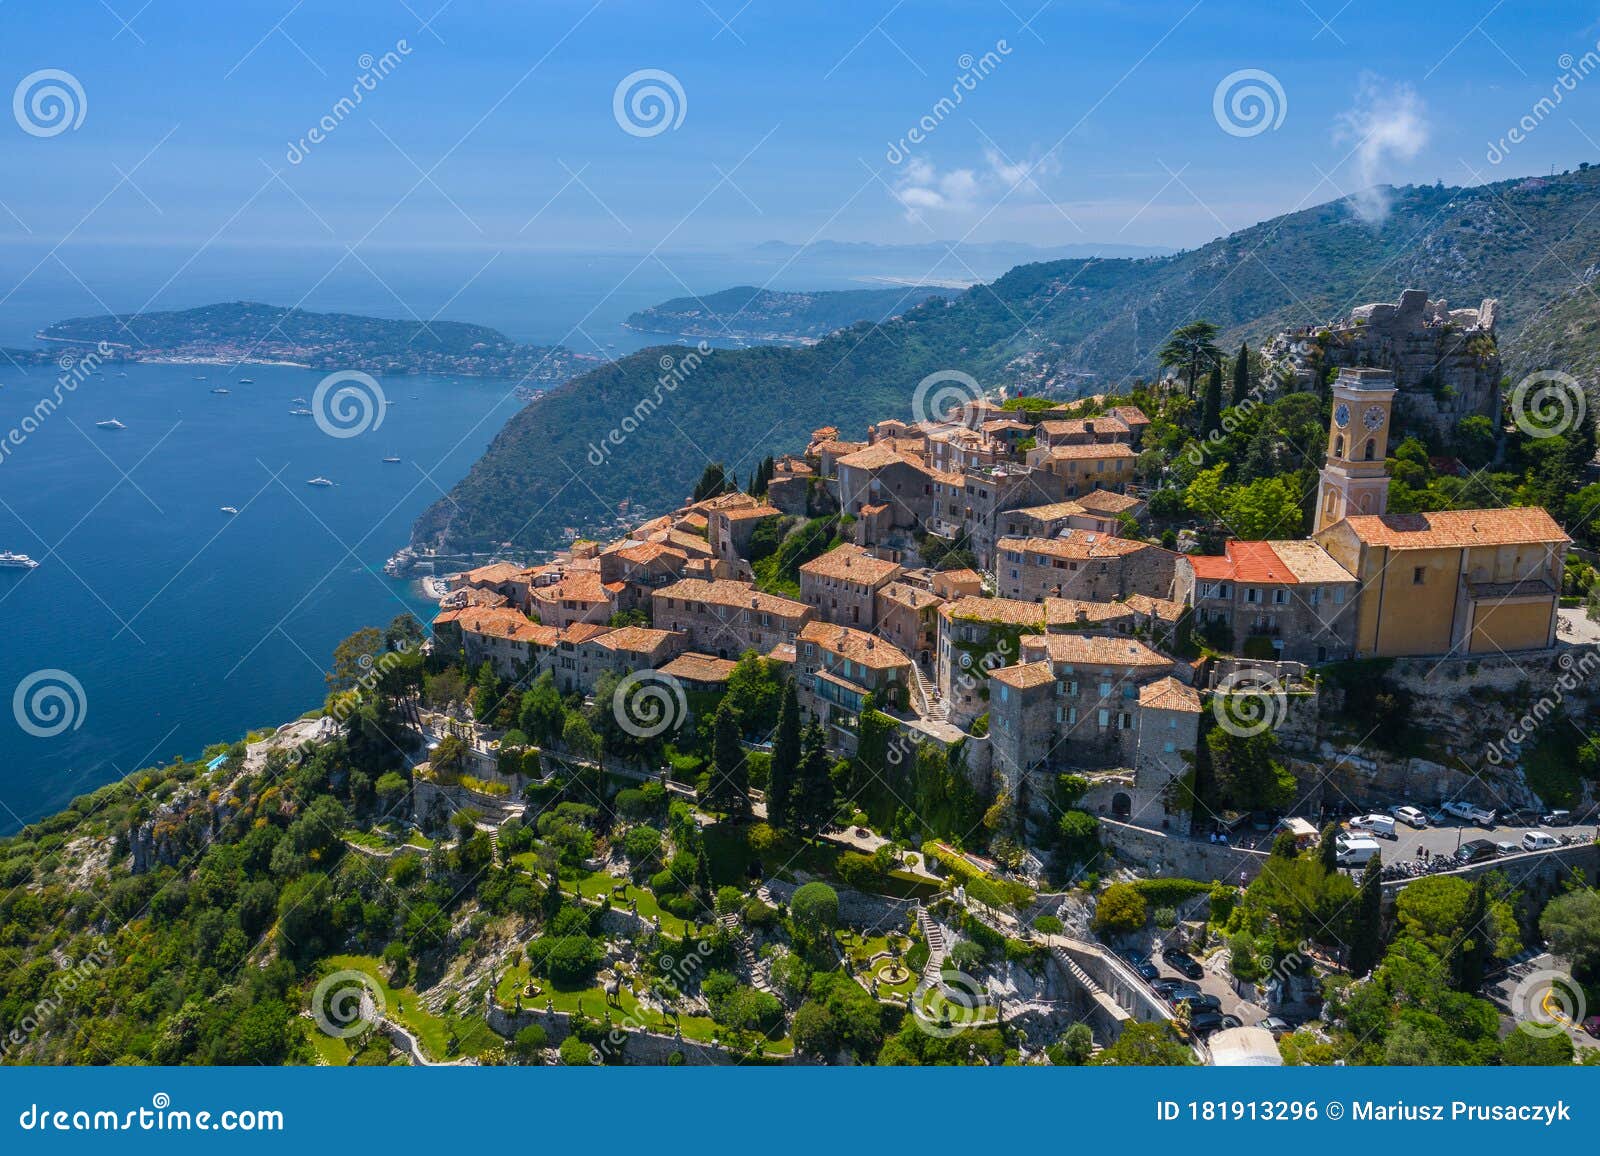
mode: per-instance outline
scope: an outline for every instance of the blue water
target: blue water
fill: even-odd
[[[406,539],[418,513],[462,476],[519,405],[508,382],[411,377],[381,379],[390,404],[379,428],[344,440],[321,433],[313,418],[290,416],[292,397],[311,398],[322,373],[282,367],[129,366],[123,378],[115,365],[80,387],[22,443],[0,457],[0,549],[27,553],[42,563],[35,571],[0,571],[0,831],[49,812],[116,776],[296,716],[323,701],[323,672],[336,642],[366,624],[382,625],[404,610],[432,616],[414,586],[382,575],[382,563]],[[33,737],[16,724],[11,701],[18,682],[40,669],[63,669],[82,685],[85,705],[79,726],[52,737]],[[49,366],[22,373],[10,366],[0,371],[0,438],[15,427],[54,383]],[[94,422],[115,417],[125,430],[101,431]],[[338,483],[329,489],[304,484],[319,474]]]

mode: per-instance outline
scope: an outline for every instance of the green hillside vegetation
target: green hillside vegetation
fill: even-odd
[[[961,290],[927,286],[812,292],[791,292],[741,286],[701,296],[677,297],[629,315],[627,325],[649,333],[757,338],[776,336],[791,338],[817,338],[859,322],[879,322],[901,314],[927,299],[951,297]]]
[[[1214,321],[1224,350],[1288,326],[1328,321],[1367,301],[1395,299],[1410,286],[1464,305],[1498,295],[1504,304],[1501,347],[1515,359],[1519,326],[1572,289],[1571,269],[1585,269],[1600,242],[1600,215],[1590,213],[1600,186],[1600,169],[1586,168],[1541,181],[1510,181],[1475,188],[1409,187],[1393,191],[1390,214],[1377,226],[1363,221],[1341,200],[1279,217],[1181,254],[1141,259],[1076,259],[1025,265],[948,301],[929,301],[882,325],[856,324],[806,348],[714,351],[672,385],[661,385],[663,356],[687,360],[685,349],[651,349],[590,372],[533,403],[511,420],[464,480],[420,517],[414,542],[477,549],[509,542],[517,550],[548,548],[563,528],[609,517],[623,498],[658,512],[678,502],[708,461],[722,460],[743,477],[766,455],[799,450],[813,428],[835,424],[847,438],[886,416],[908,417],[917,381],[935,369],[971,372],[984,387],[1073,394],[1126,387],[1159,374],[1159,349],[1173,330],[1199,316]],[[1540,351],[1553,368],[1574,357],[1565,335],[1545,341]]]

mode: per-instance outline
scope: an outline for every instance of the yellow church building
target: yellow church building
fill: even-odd
[[[1476,509],[1388,515],[1385,459],[1395,391],[1393,375],[1380,369],[1342,370],[1333,387],[1333,411],[1326,463],[1321,473],[1313,539],[1359,581],[1353,649],[1361,657],[1496,653],[1542,649],[1555,645],[1558,601],[1569,535],[1541,508]]]

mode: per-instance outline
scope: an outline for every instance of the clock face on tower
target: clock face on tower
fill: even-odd
[[[1381,406],[1371,405],[1363,412],[1363,422],[1367,429],[1375,432],[1382,427],[1385,421],[1385,411]]]
[[[1347,427],[1351,417],[1351,412],[1349,406],[1344,403],[1340,403],[1335,409],[1333,415],[1335,423],[1341,428]]]

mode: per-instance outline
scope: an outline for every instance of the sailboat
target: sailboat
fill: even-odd
[[[322,476],[318,476],[308,480],[306,484],[314,486],[325,487],[333,486],[336,483]]]

